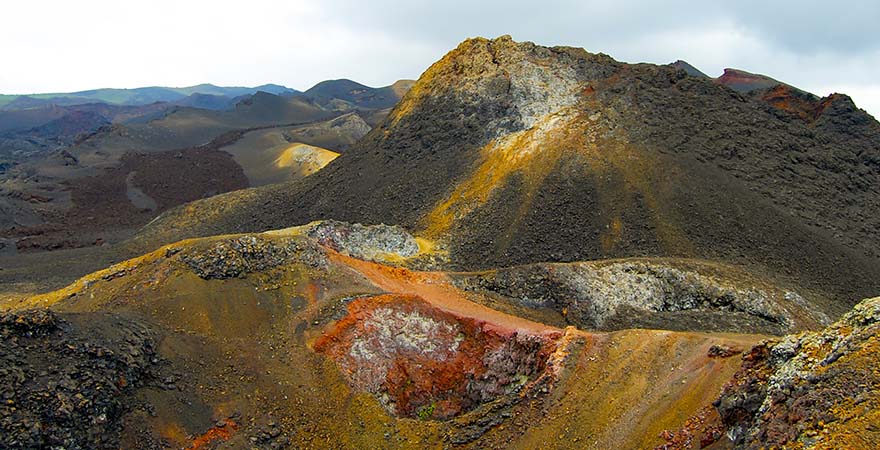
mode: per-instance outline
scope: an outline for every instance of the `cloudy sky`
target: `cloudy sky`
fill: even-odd
[[[61,92],[101,87],[182,86],[207,82],[224,85],[255,85],[272,82],[304,90],[321,79],[350,78],[375,87],[403,78],[417,78],[425,68],[466,37],[511,34],[514,38],[549,45],[569,45],[606,53],[621,61],[665,63],[682,58],[714,77],[728,66],[763,73],[823,96],[835,91],[850,94],[858,105],[880,118],[880,1],[745,0],[733,1],[689,1],[573,0],[569,1],[453,0],[440,1],[260,0],[236,1],[152,0],[148,2],[85,0],[31,0],[0,3],[0,54],[4,63],[0,70],[0,93]]]

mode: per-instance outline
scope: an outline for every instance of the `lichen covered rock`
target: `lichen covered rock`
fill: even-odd
[[[737,283],[693,270],[659,262],[629,261],[531,265],[457,276],[458,285],[467,289],[497,294],[529,308],[547,308],[563,312],[567,323],[583,328],[604,330],[632,328],[651,328],[720,331],[748,331],[781,335],[827,319],[820,313],[804,309],[805,302],[798,294]]]
[[[381,224],[375,225],[350,224],[333,220],[324,220],[308,227],[307,235],[316,239],[320,244],[325,245],[343,254],[361,259],[383,262],[389,259],[410,257],[419,253],[419,246],[415,238],[401,227]]]
[[[823,331],[789,336],[779,341],[766,341],[743,356],[743,366],[715,403],[729,436],[738,448],[756,449],[760,448],[867,449],[880,448],[880,366],[877,361],[880,356],[880,297],[863,301],[840,320]]]

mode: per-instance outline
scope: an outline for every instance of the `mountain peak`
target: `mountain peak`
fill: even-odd
[[[404,79],[390,86],[375,88],[367,86],[352,80],[344,79],[322,81],[303,93],[303,96],[312,100],[319,104],[334,110],[349,110],[357,108],[380,109],[390,108],[395,105],[398,101],[409,89],[410,85]]]
[[[471,38],[463,42],[428,69],[419,79],[394,113],[392,121],[396,124],[422,102],[445,102],[454,97],[466,105],[482,105],[490,111],[471,111],[484,116],[490,129],[498,128],[500,133],[531,127],[542,117],[575,103],[579,87],[579,80],[613,71],[617,63],[607,56],[591,54],[582,49],[540,46],[530,42],[515,42],[507,35],[495,39]]]
[[[669,65],[669,66],[683,70],[690,75],[699,77],[704,78],[710,78],[709,76],[692,65],[685,61],[681,60],[677,60]]]
[[[832,189],[851,193],[852,201],[873,204],[869,177],[855,186],[838,173],[860,173],[850,148],[877,148],[868,139],[855,143],[842,129],[852,119],[842,107],[837,126],[824,119],[815,129],[779,109],[792,103],[782,94],[776,109],[754,96],[733,95],[729,88],[665,65],[620,63],[605,55],[567,47],[548,47],[505,39],[469,38],[429,68],[385,120],[329,167],[307,180],[293,193],[278,194],[277,207],[264,214],[264,202],[242,209],[221,219],[236,231],[260,211],[262,229],[329,216],[350,222],[399,224],[446,245],[451,256],[462,268],[477,269],[500,265],[646,255],[704,257],[777,267],[781,258],[797,266],[783,269],[800,273],[804,280],[823,280],[849,299],[848,286],[868,286],[847,275],[877,271],[851,257],[852,270],[829,267],[831,259],[815,257],[814,251],[839,254],[878,251],[870,235],[877,221],[863,209],[844,210],[814,189]],[[840,156],[840,167],[832,171],[815,171],[806,152]],[[808,216],[827,229],[846,230],[836,241],[791,218]],[[765,182],[790,164],[795,174],[772,185]],[[174,221],[168,216],[152,225],[160,233]],[[779,222],[768,235],[765,219]],[[849,225],[862,222],[871,224],[861,229]],[[834,281],[823,277],[826,273],[839,274]],[[789,157],[780,156],[783,149],[792,149]]]

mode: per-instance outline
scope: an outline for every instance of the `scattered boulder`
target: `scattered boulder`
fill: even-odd
[[[728,358],[734,355],[742,353],[741,349],[731,347],[723,345],[716,344],[711,346],[706,354],[711,358]]]
[[[206,279],[223,279],[239,277],[249,273],[266,270],[295,261],[303,261],[315,267],[326,264],[325,256],[314,244],[303,238],[289,238],[273,239],[258,235],[244,235],[215,241],[205,248],[201,246],[182,254],[181,259],[200,277]]]

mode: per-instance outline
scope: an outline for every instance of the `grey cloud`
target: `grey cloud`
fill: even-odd
[[[420,42],[431,48],[449,50],[464,38],[476,36],[493,37],[508,33],[518,40],[529,40],[546,45],[570,45],[608,54],[622,60],[662,63],[681,58],[687,60],[711,75],[719,75],[723,67],[735,67],[763,73],[796,85],[814,89],[818,95],[829,94],[833,86],[852,86],[866,92],[876,92],[875,67],[880,66],[880,33],[876,30],[880,19],[880,2],[873,0],[831,2],[808,0],[649,1],[617,0],[590,1],[556,0],[522,2],[494,0],[478,1],[449,0],[444,2],[379,0],[368,2],[348,0],[324,0],[322,20],[349,29],[385,33],[397,40]],[[724,48],[714,48],[717,42],[703,41],[712,31],[730,34]],[[880,106],[880,98],[866,98],[858,104],[874,109]],[[421,63],[426,67],[438,54]]]
[[[813,53],[823,51],[829,51],[847,53],[857,53],[880,49],[880,33],[877,28],[880,21],[880,2],[870,0],[866,1],[835,2],[823,1],[769,1],[747,0],[736,2],[730,2],[730,11],[738,22],[767,38],[796,53]]]
[[[633,35],[648,34],[665,30],[709,27],[719,23],[730,23],[746,29],[792,52],[808,54],[821,51],[858,52],[880,48],[880,33],[876,32],[880,19],[880,2],[870,0],[846,2],[749,0],[720,2],[704,1],[588,1],[554,0],[531,2],[453,0],[444,2],[416,1],[403,2],[382,0],[367,3],[348,0],[328,0],[325,4],[331,20],[339,20],[353,27],[381,29],[412,39],[448,41],[476,35],[493,36],[503,34],[520,35],[543,43],[576,42],[589,48],[593,42],[623,41],[631,39]]]
[[[442,2],[381,0],[369,3],[369,8],[363,7],[363,3],[349,0],[330,0],[325,3],[328,14],[327,20],[338,20],[347,26],[382,30],[405,38],[446,42],[476,36],[493,37],[503,34],[511,34],[520,39],[528,39],[547,44],[576,42],[586,44],[593,40],[604,40],[612,34],[618,39],[626,39],[628,35],[665,28],[680,21],[676,14],[666,13],[657,14],[652,9],[620,2],[549,1],[541,2],[471,1],[453,0]]]

